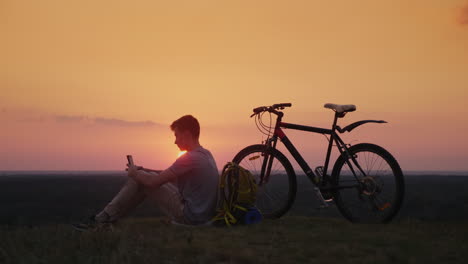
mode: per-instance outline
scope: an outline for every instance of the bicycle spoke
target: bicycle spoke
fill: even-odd
[[[360,175],[359,170],[356,172],[357,180],[349,176],[348,170],[352,170],[349,165],[343,158],[338,165],[340,168],[337,181],[338,187],[348,185],[359,181],[360,186],[352,189],[346,188],[336,190],[335,201],[343,215],[352,221],[367,222],[378,222],[387,221],[395,215],[401,204],[402,191],[398,179],[402,174],[396,175],[393,166],[388,157],[390,154],[379,147],[371,144],[361,144],[352,147],[351,153],[356,157],[357,162],[361,167],[366,175]]]
[[[294,174],[288,175],[289,172],[285,169],[285,162],[288,162],[285,157],[278,158],[277,150],[272,149],[272,152],[267,155],[270,160],[271,164],[269,175],[264,175],[263,183],[259,187],[257,195],[256,207],[259,209],[266,218],[275,218],[279,217],[287,211],[291,205],[294,199],[296,190],[296,183]],[[237,162],[241,166],[249,170],[254,176],[258,184],[260,183],[261,170],[266,157],[263,153],[264,146],[258,145],[253,145],[240,152],[233,161]]]

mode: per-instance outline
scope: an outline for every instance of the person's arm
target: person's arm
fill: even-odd
[[[158,174],[162,172],[164,170],[155,170],[147,168],[145,168],[142,166],[138,166],[134,165],[137,167],[137,170],[142,170],[148,172],[154,172]],[[128,171],[128,167],[126,170]],[[128,163],[127,166],[129,166]]]
[[[164,170],[155,170],[147,168],[141,167],[140,166],[139,170],[142,170],[146,172],[153,172],[159,174]]]
[[[158,175],[157,172],[159,171],[152,170],[148,171],[144,170],[138,170],[136,166],[129,166],[128,171],[128,176],[147,187],[159,187],[159,186],[176,178],[176,176],[171,170],[167,170],[161,171]]]
[[[157,187],[167,182],[175,180],[181,175],[183,175],[193,169],[197,162],[190,153],[186,153],[186,154],[180,157],[167,169],[158,174],[154,172],[150,172],[143,170],[138,170],[138,167],[134,166],[128,168],[129,173],[129,177],[133,178],[138,182],[146,186],[151,187]]]

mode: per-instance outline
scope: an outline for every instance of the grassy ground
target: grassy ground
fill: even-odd
[[[129,219],[122,222],[112,232],[82,233],[73,230],[70,226],[53,224],[33,227],[9,226],[0,226],[0,263],[164,263],[396,263],[464,263],[468,257],[468,224],[461,222],[425,222],[417,220],[403,220],[384,225],[364,225],[352,224],[340,219],[287,216],[278,220],[265,220],[261,224],[231,228],[173,226],[164,223],[163,218],[147,218]]]

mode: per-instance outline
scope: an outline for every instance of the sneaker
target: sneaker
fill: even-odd
[[[322,191],[322,195],[326,203],[327,202],[332,202],[334,198],[333,195],[334,194],[330,191]]]
[[[331,185],[322,185],[320,189],[323,199],[324,197],[325,202],[332,202],[333,200],[333,192],[329,189],[326,188],[330,186]]]
[[[96,221],[95,216],[96,215],[92,215],[88,220],[81,223],[73,223],[72,226],[75,230],[83,232],[88,231],[88,232],[109,231],[113,231],[114,227],[113,222],[102,222]]]

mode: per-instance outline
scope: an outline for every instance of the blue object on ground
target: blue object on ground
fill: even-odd
[[[244,218],[243,220],[244,224],[254,224],[259,222],[263,219],[262,215],[258,209],[254,207],[250,207],[246,213],[245,212]]]

